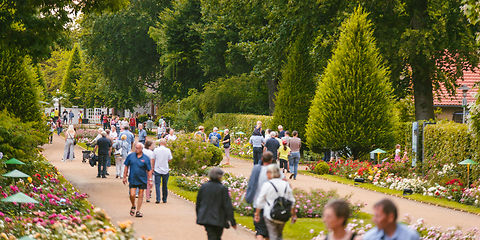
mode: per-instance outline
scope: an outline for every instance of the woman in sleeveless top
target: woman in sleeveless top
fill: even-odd
[[[329,240],[355,240],[359,239],[356,233],[350,231],[345,229],[349,217],[351,213],[350,208],[348,203],[344,200],[338,199],[340,200],[332,200],[326,204],[324,208],[323,215],[323,220],[329,232],[324,239]]]
[[[65,134],[65,141],[64,153],[62,161],[70,160],[74,160],[74,147],[75,131],[73,125],[69,125],[69,127]]]

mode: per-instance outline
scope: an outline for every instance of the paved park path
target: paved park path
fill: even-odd
[[[81,147],[75,146],[75,160],[71,162],[62,162],[61,159],[63,155],[64,143],[64,138],[55,135],[53,143],[45,145],[43,154],[75,187],[89,195],[89,201],[97,207],[104,209],[111,218],[113,223],[122,222],[127,220],[131,220],[137,236],[144,236],[162,240],[179,239],[207,239],[205,230],[202,226],[196,225],[195,208],[193,204],[172,194],[169,195],[167,204],[144,203],[142,207],[144,218],[137,218],[129,216],[130,203],[128,197],[128,188],[122,183],[120,179],[115,179],[115,168],[110,166],[109,170],[110,176],[105,179],[100,179],[96,178],[96,167],[91,167],[86,163],[81,162],[82,158]],[[253,234],[240,227],[236,231],[230,228],[223,233],[224,239],[233,240],[254,239]]]
[[[399,218],[402,220],[406,213],[411,216],[413,220],[423,218],[428,226],[438,226],[444,228],[460,226],[464,229],[468,229],[474,227],[480,228],[480,216],[473,214],[436,206],[402,198],[386,195],[385,194],[356,187],[348,185],[333,182],[305,175],[298,174],[296,180],[289,180],[293,187],[308,190],[314,189],[335,190],[342,196],[351,195],[351,199],[353,203],[365,203],[366,205],[362,210],[365,212],[372,214],[373,210],[372,208],[375,203],[383,198],[387,197],[393,200],[399,208]],[[230,161],[233,167],[224,168],[225,171],[239,176],[241,175],[249,177],[253,166],[253,162],[242,159],[232,158]]]

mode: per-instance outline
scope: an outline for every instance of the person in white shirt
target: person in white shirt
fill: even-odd
[[[174,130],[173,128],[169,128],[168,131],[168,135],[165,136],[165,139],[168,141],[175,141],[177,138],[176,134],[175,136],[174,134]]]
[[[293,224],[297,220],[295,209],[293,206],[295,206],[295,200],[292,189],[287,181],[282,180],[280,168],[277,164],[271,164],[267,166],[267,177],[270,181],[265,182],[262,187],[260,193],[256,199],[256,208],[254,220],[259,223],[261,217],[263,217],[265,221],[267,227],[269,238],[271,240],[282,240],[282,234],[285,222],[280,221],[272,219],[271,214],[270,214],[275,201],[279,197],[283,197],[288,200],[291,201],[292,205],[291,212],[292,216],[291,220]],[[260,216],[260,213],[263,208],[263,216]]]
[[[149,140],[145,142],[145,146],[143,150],[143,152],[150,160],[152,168],[153,170],[154,158],[154,153],[152,149],[154,149],[155,146],[152,141]],[[151,185],[147,184],[146,195],[146,202],[150,202],[151,194]],[[154,179],[149,179],[152,180]]]
[[[109,135],[112,140],[117,140],[118,136],[118,134],[116,130],[116,127],[112,125],[111,130]]]
[[[156,204],[160,203],[160,183],[162,183],[162,198],[163,204],[167,202],[168,191],[167,184],[168,186],[169,171],[169,167],[168,162],[172,160],[173,158],[172,154],[170,149],[166,147],[166,141],[167,140],[163,139],[158,140],[159,147],[155,148],[154,153],[154,159],[152,165],[154,171],[156,198]]]

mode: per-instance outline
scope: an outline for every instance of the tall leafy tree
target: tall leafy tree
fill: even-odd
[[[162,72],[159,68],[159,59],[160,55],[156,50],[156,44],[148,35],[149,27],[154,25],[158,15],[165,7],[169,6],[170,1],[142,0],[131,0],[128,7],[115,13],[93,14],[85,16],[82,22],[83,30],[81,34],[82,45],[101,71],[105,78],[105,81],[113,95],[122,97],[118,98],[110,98],[117,100],[111,102],[112,106],[120,109],[127,108],[133,109],[133,107],[144,102],[146,95],[146,87],[157,88],[156,84],[162,76]]]
[[[0,110],[6,109],[8,112],[13,114],[18,118],[25,122],[28,121],[38,121],[41,119],[37,85],[33,76],[27,69],[27,60],[17,51],[5,49],[0,49]]]
[[[83,64],[78,45],[75,45],[72,51],[71,55],[63,80],[61,88],[62,91],[67,94],[69,100],[72,104],[77,105],[81,103],[81,99],[77,95],[77,86],[82,76],[82,66]]]
[[[372,23],[367,19],[368,15],[359,7],[342,25],[341,33],[332,57],[319,83],[310,111],[307,127],[307,143],[312,149],[327,148],[339,151],[345,156],[351,156],[356,159],[376,147],[390,146],[393,142],[392,130],[394,118],[392,111],[392,92],[388,77],[389,73],[383,62],[375,43]]]
[[[282,72],[282,77],[279,83],[279,88],[275,101],[274,122],[277,126],[280,124],[291,131],[296,130],[300,133],[300,137],[305,135],[305,128],[308,118],[308,113],[312,99],[315,93],[316,84],[314,80],[314,66],[310,54],[308,46],[311,46],[311,37],[306,30],[302,32],[292,46],[287,61]]]
[[[126,5],[124,0],[104,0],[100,1],[92,0],[60,0],[52,1],[44,0],[32,1],[2,0],[0,7],[0,38],[0,47],[15,48],[20,51],[22,55],[29,55],[35,60],[47,57],[55,43],[61,43],[66,40],[67,26],[72,20],[69,14],[81,12],[85,13],[105,11],[106,10],[117,10]]]
[[[160,90],[163,95],[171,97],[175,96],[180,97],[187,97],[189,89],[195,89],[200,90],[206,81],[199,62],[199,53],[201,49],[202,39],[201,35],[197,27],[201,22],[201,0],[174,0],[171,8],[166,8],[160,15],[160,20],[156,27],[150,28],[150,35],[157,43],[159,47],[157,50],[163,54],[160,61],[164,69],[164,77],[160,82]]]

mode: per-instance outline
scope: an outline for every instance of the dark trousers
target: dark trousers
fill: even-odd
[[[258,164],[262,157],[263,152],[263,148],[261,147],[254,147],[253,150],[253,155],[254,165]]]
[[[101,176],[105,176],[106,174],[106,166],[108,155],[98,155],[98,174],[96,175]]]
[[[135,126],[130,126],[130,131],[133,132],[131,133],[135,135]]]
[[[288,160],[282,159],[280,159],[279,167],[282,169],[282,168],[286,170],[288,169]]]
[[[223,233],[224,228],[222,227],[215,226],[209,225],[205,225],[205,228],[207,232],[208,240],[221,240],[221,237]]]
[[[162,185],[162,200],[164,203],[167,201],[168,191],[168,187],[167,189],[169,175],[168,173],[166,174],[160,174],[156,172],[154,172],[155,182],[156,201],[159,202],[160,202],[160,182]]]

